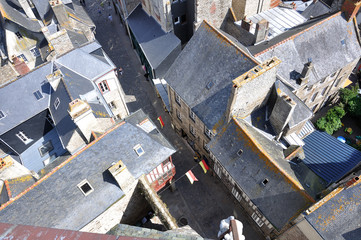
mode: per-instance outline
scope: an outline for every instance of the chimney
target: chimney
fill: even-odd
[[[30,71],[29,67],[27,65],[24,61],[23,59],[19,59],[15,54],[13,57],[12,55],[12,61],[15,69],[19,75],[24,75]]]
[[[242,20],[241,27],[245,30],[249,32],[252,24],[252,21],[247,19],[245,16]]]
[[[349,22],[355,17],[358,12],[361,5],[361,1],[359,0],[345,0],[345,2],[343,4],[341,9],[342,11],[345,15],[347,22]]]
[[[68,111],[74,122],[80,130],[89,143],[92,135],[92,131],[98,129],[98,123],[95,117],[89,104],[86,102],[79,99],[75,99],[75,100],[70,103],[69,102],[69,107]]]
[[[57,55],[61,55],[73,49],[73,45],[67,32],[66,29],[62,29],[59,31],[55,33],[51,34],[49,31],[48,27],[42,27],[42,29],[41,29],[45,37],[55,51]]]
[[[49,3],[55,15],[58,22],[61,26],[66,26],[70,25],[70,20],[67,12],[64,5],[61,0],[50,0]]]
[[[47,79],[50,84],[55,91],[56,91],[57,88],[62,77],[63,77],[60,71],[61,70],[58,70],[54,72],[53,73],[46,76]]]
[[[268,34],[269,30],[269,22],[267,20],[263,19],[256,24],[255,38],[256,36],[255,42],[256,44],[267,39]]]
[[[304,67],[302,71],[301,76],[298,82],[299,85],[306,84],[309,80],[309,76],[314,67],[312,62],[310,61],[305,64],[304,63]]]
[[[283,93],[280,94],[282,95],[277,95],[277,97],[275,105],[270,116],[269,120],[275,132],[278,136],[277,141],[281,137],[287,125],[293,114],[295,108],[297,104],[288,96]]]

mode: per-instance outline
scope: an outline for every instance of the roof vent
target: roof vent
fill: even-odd
[[[4,118],[5,118],[6,115],[2,112],[4,111],[0,111],[0,120]]]

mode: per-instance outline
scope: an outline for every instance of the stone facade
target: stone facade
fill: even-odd
[[[301,85],[301,87],[294,92],[300,99],[304,101],[307,106],[314,112],[316,112],[329,102],[329,101],[336,100],[339,89],[343,87],[343,86],[355,67],[358,61],[358,59],[338,70],[332,74],[322,80],[317,82],[311,86],[307,86],[306,84]]]
[[[237,19],[238,20],[239,20],[246,16],[251,16],[261,12],[269,9],[272,1],[270,0],[236,0],[232,1],[232,7]]]
[[[219,29],[224,21],[230,7],[231,9],[232,5],[232,1],[230,0],[217,0],[219,1],[211,0],[203,0],[201,1],[199,0],[195,2],[195,13],[194,11],[195,16],[194,29],[196,29],[199,27],[203,20],[205,20],[211,24],[213,26]]]
[[[168,0],[141,0],[142,6],[142,8],[146,11],[148,15],[153,17],[160,25],[161,27],[165,32],[169,32],[173,30],[172,18],[171,11],[170,1]]]

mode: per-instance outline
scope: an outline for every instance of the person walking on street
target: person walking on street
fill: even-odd
[[[111,23],[112,21],[112,16],[113,15],[109,14],[108,19]]]

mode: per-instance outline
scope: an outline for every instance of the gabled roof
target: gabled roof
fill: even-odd
[[[328,184],[336,182],[341,179],[361,162],[361,152],[350,146],[346,144],[341,142],[332,136],[331,136],[325,132],[315,131],[303,139],[305,143],[304,150],[306,158],[302,161],[313,171],[327,182]]]
[[[232,177],[235,181],[266,218],[279,230],[286,224],[304,210],[312,204],[313,200],[305,191],[301,184],[293,172],[291,164],[284,160],[282,149],[273,142],[264,136],[242,119],[237,119],[233,118],[208,145],[211,152]],[[267,178],[268,182],[265,186],[261,183]],[[239,150],[243,150],[241,154],[238,154]]]
[[[259,63],[251,57],[238,46],[231,41],[222,33],[204,21],[170,68],[164,78],[172,89],[178,94],[209,129],[213,129],[217,122],[221,120],[226,110],[229,97],[230,97],[233,80],[257,65]]]
[[[11,21],[28,30],[34,32],[41,32],[41,26],[38,22],[37,19],[32,19],[28,18],[25,14],[21,12],[9,5],[9,3],[5,0],[0,0],[0,10],[2,17],[3,17]]]
[[[309,215],[306,216],[306,220],[313,226],[323,239],[344,240],[348,240],[359,239],[361,235],[361,225],[360,221],[361,205],[361,184],[357,185],[344,190],[339,193]]]
[[[108,170],[114,162],[122,161],[133,176],[136,178],[151,171],[176,151],[172,148],[167,147],[152,139],[141,127],[137,127],[127,122],[122,122],[113,128],[68,159],[12,200],[0,207],[0,222],[67,229],[78,230],[103,212],[115,202],[121,198],[124,194]],[[85,197],[77,186],[85,178],[95,190]],[[144,155],[138,156],[133,147],[139,143],[144,151]],[[136,114],[144,114],[140,109]]]
[[[0,88],[0,110],[7,116],[0,120],[0,136],[4,133],[18,125],[32,117],[46,109],[48,106],[51,88],[49,83],[47,83],[46,75],[50,74],[52,70],[51,64],[45,64],[18,79],[12,82],[10,82]],[[39,90],[43,97],[42,99],[38,100],[33,93]]]
[[[316,17],[329,13],[331,9],[330,8],[328,5],[321,0],[320,0],[312,2],[302,13],[302,17],[303,16],[308,19]]]
[[[360,58],[361,54],[361,48],[358,39],[356,28],[354,21],[347,22],[341,12],[325,15],[310,20],[305,23],[295,27],[280,35],[270,40],[248,48],[256,57],[260,62],[275,56],[282,60],[278,71],[279,75],[289,83],[296,89],[300,86],[296,82],[303,69],[305,63],[312,61],[314,69],[310,75],[309,86],[334,73],[341,68],[350,63]]]

